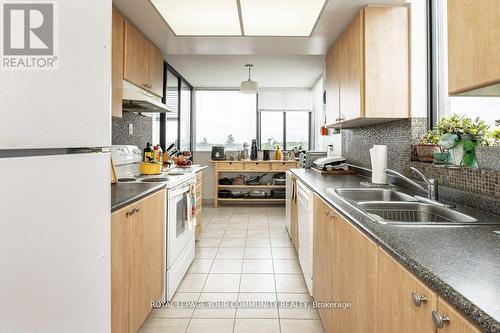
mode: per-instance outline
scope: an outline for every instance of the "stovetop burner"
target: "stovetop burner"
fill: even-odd
[[[142,182],[166,182],[170,179],[169,178],[163,177],[158,177],[154,178],[147,178],[142,180]]]
[[[135,178],[120,178],[119,177],[118,182],[132,182],[136,180]]]
[[[177,172],[169,172],[168,175],[171,176],[181,176],[185,175],[185,173]]]

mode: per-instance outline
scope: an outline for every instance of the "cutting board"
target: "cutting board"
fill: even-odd
[[[356,172],[352,170],[348,169],[349,170],[340,169],[334,170],[330,170],[324,171],[314,167],[311,167],[310,170],[314,171],[320,174],[329,175],[343,175],[356,174]]]

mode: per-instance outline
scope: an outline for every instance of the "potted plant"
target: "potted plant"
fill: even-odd
[[[434,158],[434,152],[438,152],[442,150],[438,144],[439,140],[439,133],[435,130],[429,130],[415,147],[416,147],[416,153],[418,160],[425,162],[433,162]]]
[[[496,120],[496,128],[493,128],[483,139],[480,146],[476,147],[476,154],[478,165],[481,168],[497,170],[500,170],[500,120]]]
[[[452,161],[454,165],[458,166],[477,167],[477,162],[475,154],[475,150],[476,148],[484,137],[489,127],[479,117],[474,120],[468,117],[461,117],[455,114],[450,116],[441,118],[436,125],[436,129],[441,136],[440,139],[440,145],[450,150]]]

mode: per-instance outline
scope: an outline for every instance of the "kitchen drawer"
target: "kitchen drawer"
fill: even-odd
[[[221,163],[217,163],[217,166],[218,170],[232,170],[236,171],[243,170],[243,163],[235,162],[219,162]]]
[[[269,163],[259,162],[247,162],[249,163],[245,163],[245,170],[252,171],[269,171],[270,169]]]
[[[197,185],[200,185],[202,183],[203,177],[203,172],[201,171],[197,173],[196,174],[196,181]]]
[[[296,166],[296,162],[292,161],[286,161],[282,162],[275,162],[271,163],[271,170],[285,171],[289,169],[297,167]]]
[[[202,195],[202,185],[201,183],[197,185],[196,188],[196,198],[201,197]]]

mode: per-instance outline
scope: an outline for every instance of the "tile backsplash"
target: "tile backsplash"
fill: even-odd
[[[112,123],[112,144],[115,145],[122,144],[131,145],[135,145],[142,149],[146,147],[147,142],[152,142],[153,136],[152,129],[153,131],[153,120],[149,117],[134,113],[124,112],[122,118],[113,118]],[[133,127],[133,134],[129,134],[129,126],[131,123]]]

